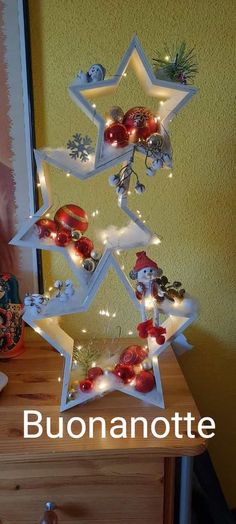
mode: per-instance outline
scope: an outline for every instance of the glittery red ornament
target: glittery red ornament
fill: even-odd
[[[155,381],[154,377],[152,373],[148,371],[142,371],[136,376],[135,385],[135,389],[140,392],[145,393],[151,392],[155,385]]]
[[[93,388],[93,382],[91,380],[87,379],[80,381],[80,390],[85,393],[90,392]]]
[[[109,144],[115,147],[119,147],[122,148],[127,146],[129,142],[129,136],[126,127],[122,124],[117,122],[112,124],[105,129],[104,135],[104,139],[105,143]]]
[[[61,229],[59,230],[58,231],[55,240],[55,244],[60,247],[67,247],[71,241],[71,232],[65,229]]]
[[[81,237],[78,241],[74,243],[74,248],[77,255],[83,257],[81,258],[86,258],[90,257],[91,253],[91,252],[94,248],[94,244],[93,243],[89,238],[85,237]]]
[[[122,380],[125,384],[130,382],[135,376],[135,374],[132,366],[130,365],[122,364],[120,363],[116,365],[114,369],[114,374],[118,377],[122,379]]]
[[[92,381],[96,380],[98,377],[104,374],[103,369],[100,367],[93,367],[89,369],[87,375],[88,379]]]
[[[82,232],[86,231],[88,227],[88,217],[86,212],[80,207],[74,204],[66,204],[57,210],[54,219],[57,224],[65,229],[72,230],[78,230]]]
[[[136,143],[140,140],[146,140],[151,134],[155,133],[160,130],[160,124],[155,118],[154,114],[148,109],[141,106],[132,108],[125,113],[123,121],[129,135],[129,141],[135,143]]]
[[[138,345],[133,345],[128,347],[122,352],[122,353],[120,357],[120,362],[124,364],[136,365],[141,363],[147,356],[147,351],[146,353],[145,349]]]
[[[40,239],[51,238],[55,238],[57,231],[57,227],[56,223],[52,220],[44,218],[38,220],[35,224],[37,228],[37,232]]]

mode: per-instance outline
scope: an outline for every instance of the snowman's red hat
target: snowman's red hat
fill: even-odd
[[[158,269],[158,267],[156,263],[147,256],[145,251],[141,251],[136,253],[137,259],[135,265],[133,269],[136,273],[137,272],[148,267]]]

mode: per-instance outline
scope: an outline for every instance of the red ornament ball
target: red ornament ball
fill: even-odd
[[[83,232],[87,231],[88,225],[88,217],[86,212],[80,207],[74,204],[66,204],[57,210],[54,219],[57,224],[61,227],[70,231],[73,230],[77,230]]]
[[[61,229],[59,230],[58,231],[55,240],[55,244],[60,247],[67,247],[71,241],[71,232],[65,229]]]
[[[142,106],[138,106],[130,109],[125,113],[123,121],[129,135],[130,142],[136,143],[140,140],[145,140],[152,134],[157,132],[160,128],[160,124],[156,121],[153,113],[148,109]]]
[[[136,365],[141,363],[146,357],[147,359],[147,353],[144,348],[138,345],[133,345],[128,347],[122,352],[122,353],[120,357],[120,362],[124,364]]]
[[[147,371],[141,371],[136,377],[135,385],[135,389],[140,392],[142,393],[146,393],[151,392],[155,385],[155,380],[153,375],[151,372]]]
[[[119,147],[122,148],[127,146],[129,142],[129,136],[126,128],[123,124],[116,122],[107,127],[104,133],[104,139],[105,143],[109,144],[115,147]]]
[[[100,376],[104,374],[103,369],[100,367],[93,367],[89,369],[88,372],[87,376],[89,380],[93,381],[97,379]]]
[[[52,220],[44,218],[42,219],[40,219],[36,222],[37,232],[40,239],[51,238],[55,238],[57,231],[57,227],[56,223]]]
[[[74,248],[77,255],[83,258],[87,258],[90,257],[91,253],[91,252],[94,248],[94,244],[93,243],[89,238],[85,237],[81,237],[78,241],[74,243]]]
[[[120,363],[116,365],[114,369],[114,374],[122,380],[125,384],[130,382],[135,376],[135,374],[132,366]]]
[[[80,381],[80,390],[85,393],[86,393],[90,392],[93,388],[93,382],[91,380],[87,379]]]

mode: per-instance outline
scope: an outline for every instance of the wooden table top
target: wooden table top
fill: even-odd
[[[197,423],[200,417],[197,407],[187,385],[172,349],[170,348],[160,356],[159,361],[166,409],[148,405],[133,397],[117,392],[112,393],[81,406],[77,406],[63,413],[59,413],[59,405],[61,390],[61,385],[57,378],[63,374],[63,360],[60,355],[36,334],[32,334],[29,327],[24,353],[18,358],[0,362],[0,370],[8,375],[9,382],[5,389],[0,393],[0,461],[15,461],[44,459],[63,458],[67,453],[68,459],[79,454],[88,455],[114,454],[118,456],[125,451],[129,453],[148,453],[166,456],[197,455],[205,450],[206,442],[197,432]],[[44,422],[48,415],[52,420],[52,431],[58,432],[58,417],[62,415],[64,423],[64,439],[49,439],[45,432],[38,439],[23,439],[23,410],[36,409],[42,413]],[[95,425],[94,438],[89,438],[87,431],[83,438],[76,440],[67,435],[66,424],[69,418],[78,416],[84,419],[86,423],[89,417],[103,416],[106,421],[108,430],[106,439],[101,438],[100,424]],[[165,417],[170,421],[170,433],[165,439],[156,439],[149,430],[148,439],[143,438],[140,424],[136,424],[136,438],[130,438],[130,417],[146,417],[150,427],[153,419],[160,416]],[[189,440],[186,433],[186,422],[180,424],[180,429],[183,434],[183,439],[177,439],[174,434],[174,426],[170,419],[178,411],[182,417],[190,412],[196,419],[191,428],[197,437]],[[113,417],[123,417],[127,420],[128,438],[113,439],[110,435],[110,422]]]

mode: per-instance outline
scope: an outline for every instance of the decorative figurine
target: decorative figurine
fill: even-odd
[[[140,309],[142,322],[138,324],[137,328],[140,338],[146,338],[150,336],[155,338],[157,343],[161,345],[165,342],[165,335],[166,331],[163,327],[159,326],[159,316],[158,303],[164,300],[164,293],[157,283],[157,279],[162,275],[162,270],[157,266],[156,262],[152,260],[147,256],[145,251],[136,253],[137,257],[136,263],[130,276],[137,281],[136,292],[136,296],[140,303]],[[153,319],[147,319],[147,309],[153,309]]]
[[[24,306],[27,307],[31,307],[30,312],[34,314],[38,314],[41,313],[42,309],[42,306],[45,306],[48,302],[49,299],[46,297],[40,294],[26,294],[24,300]]]
[[[16,277],[9,273],[0,274],[0,358],[9,358],[17,356],[23,351],[23,343],[24,323],[22,319],[23,309],[19,296],[18,283]]]
[[[87,73],[85,73],[81,70],[78,72],[77,77],[79,82],[79,86],[87,83],[93,83],[102,81],[105,78],[106,70],[101,64],[93,64],[90,68]]]
[[[66,302],[67,301],[73,296],[75,292],[73,282],[70,280],[68,279],[64,281],[60,280],[58,280],[54,282],[54,288],[58,290],[55,296],[57,298],[62,302]]]

